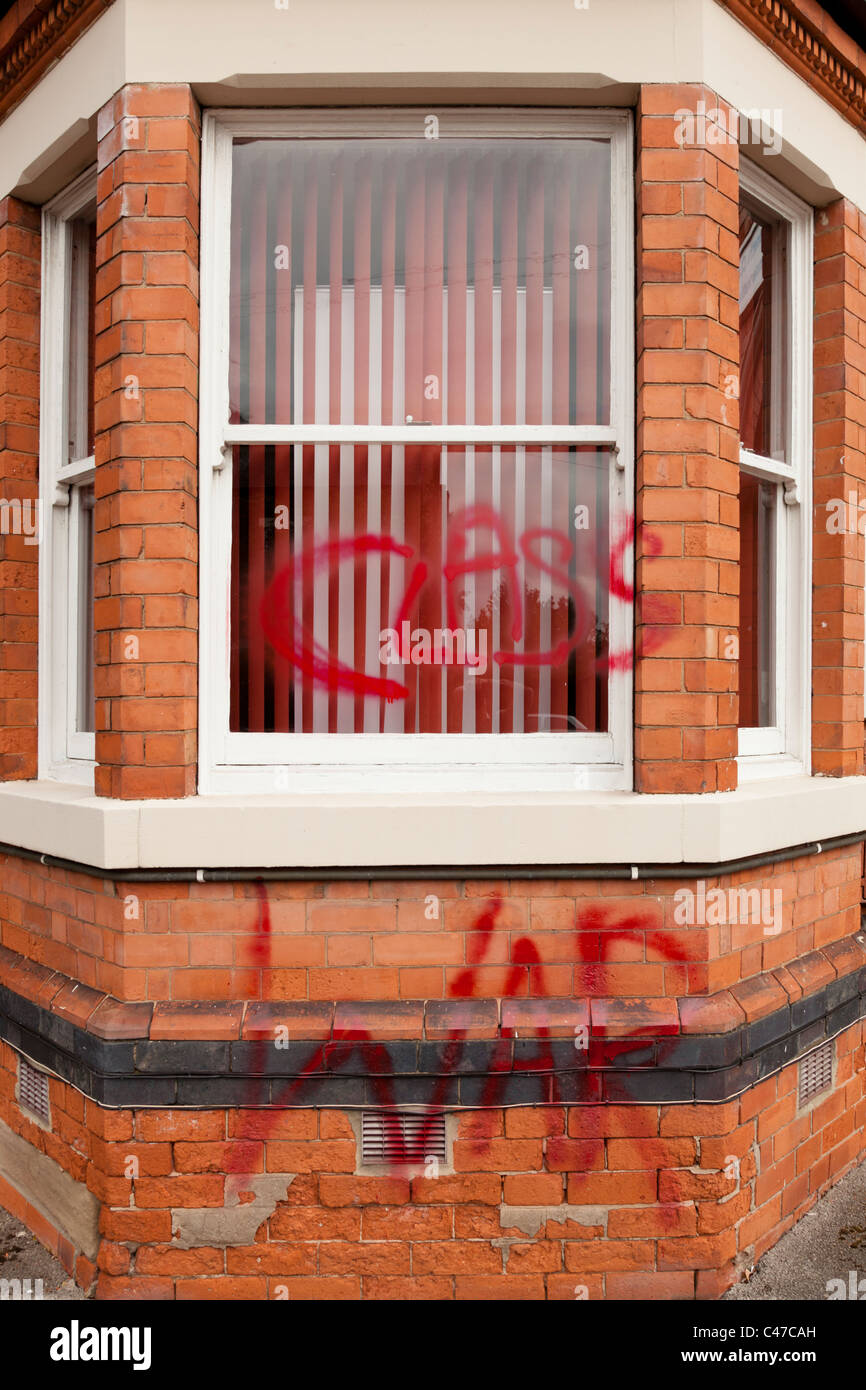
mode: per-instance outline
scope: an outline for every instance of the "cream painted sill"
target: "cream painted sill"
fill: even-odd
[[[596,863],[717,863],[860,831],[866,827],[866,777],[841,779],[788,777],[746,785],[735,792],[697,796],[645,795],[622,792],[524,794],[380,795],[195,797],[184,800],[125,802],[95,797],[87,788],[45,781],[10,783],[0,787],[0,842],[106,869],[308,867],[538,865]]]

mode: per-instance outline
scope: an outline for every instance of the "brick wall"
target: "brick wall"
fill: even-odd
[[[29,528],[32,533],[38,507],[40,284],[41,280],[41,220],[39,210],[12,197],[0,201],[0,497],[5,502],[31,507]],[[0,538],[0,780],[28,779],[37,777],[38,545],[21,532],[15,534],[11,511]]]
[[[713,1299],[740,1276],[866,1152],[864,1025],[860,1021],[837,1037],[833,1091],[799,1111],[794,1064],[726,1104],[697,1106],[641,1105],[493,1109],[460,1113],[453,1148],[453,1171],[434,1176],[405,1168],[374,1176],[358,1172],[355,1132],[346,1113],[332,1110],[105,1110],[59,1081],[50,1081],[54,1133],[29,1123],[14,1101],[16,1054],[0,1042],[0,1118],[90,1188],[101,1202],[98,1271],[62,1237],[53,1247],[84,1286],[97,1277],[97,1298],[196,1299]],[[241,1166],[241,1190],[271,1178],[272,1200],[250,1220],[226,1200],[231,1174]],[[218,1208],[223,1219],[208,1242],[190,1236],[201,1213]],[[26,1221],[24,1200],[4,1188],[1,1197]]]
[[[188,86],[126,86],[99,114],[97,245],[96,454],[96,790],[99,796],[169,798],[194,794],[196,781],[197,673],[197,517],[198,207],[200,155],[200,113]]]
[[[843,199],[816,213],[815,232],[814,407],[814,470],[812,737],[813,771],[826,776],[862,775],[864,768],[863,710],[864,636],[864,549],[862,511],[856,510],[856,501],[866,507],[866,216]],[[847,503],[854,496],[854,529],[833,529],[827,503]]]
[[[275,882],[263,889],[254,883],[119,883],[0,855],[4,891],[0,905],[0,944],[83,984],[127,1000],[409,1000],[457,997],[675,997],[715,993],[789,965],[858,931],[862,850],[857,845],[706,880],[704,892],[764,891],[771,911],[780,893],[780,931],[733,898],[717,909],[706,906],[707,923],[682,921],[680,890],[698,891],[697,880],[585,881]]]
[[[738,146],[724,142],[702,146],[684,139],[677,111],[696,111],[699,99],[711,110],[723,104],[703,86],[644,86],[637,110],[637,402],[635,791],[692,793],[733,789],[736,785],[737,721],[737,663],[726,652],[725,637],[738,634],[739,487],[737,378],[739,367],[738,322]],[[650,545],[649,532],[663,543]]]
[[[0,1042],[0,1119],[36,1150],[52,1159],[67,1174],[77,1182],[91,1184],[94,1172],[91,1156],[95,1136],[100,1132],[100,1118],[93,1111],[88,1115],[88,1104],[83,1096],[72,1087],[53,1078],[49,1079],[50,1129],[35,1123],[19,1108],[15,1096],[18,1068],[17,1055],[5,1044]],[[19,1219],[60,1262],[65,1270],[84,1288],[92,1288],[97,1272],[96,1266],[46,1214],[37,1192],[31,1193],[34,1202],[14,1188],[5,1178],[0,1177],[0,1205]]]

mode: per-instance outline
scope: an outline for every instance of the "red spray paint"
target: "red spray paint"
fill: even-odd
[[[330,1040],[314,1048],[296,1076],[286,1083],[273,1105],[274,1112],[295,1104],[307,1080],[326,1068],[337,1044],[352,1044],[340,1059],[344,1067],[356,1051],[376,1090],[376,1105],[384,1109],[398,1108],[389,1076],[390,1062],[387,1047],[362,1028],[336,1031]],[[446,1045],[440,1074],[412,1143],[400,1139],[393,1166],[420,1164],[425,1158],[429,1133],[435,1116],[444,1108],[450,1082],[461,1061],[466,1041],[466,1030],[458,1030]],[[478,1109],[496,1108],[502,1101],[510,1072],[555,1071],[548,1027],[538,1029],[539,1051],[534,1055],[512,1065],[510,1039],[499,1038],[493,1052]],[[502,901],[496,896],[487,903],[471,929],[469,951],[472,963],[454,980],[448,995],[457,998],[476,997],[476,971],[488,954]],[[586,927],[595,924],[606,928],[598,933],[604,961],[614,941],[649,939],[637,914],[626,915],[619,926],[611,928],[604,907],[589,907],[575,925],[575,961],[582,959]],[[544,987],[544,969],[533,941],[522,935],[512,944],[512,964],[501,997],[516,997],[528,966],[538,968],[542,997],[549,997]],[[610,1065],[647,1040],[648,1030],[644,1027],[616,1039],[589,1038],[587,1068]],[[270,961],[272,940],[269,904],[263,881],[255,884],[259,901],[257,925],[250,947],[254,958],[264,969]],[[266,1075],[265,1059],[274,1039],[264,1035],[255,1040],[249,1098],[241,1109],[255,1108],[259,1099],[257,1079]],[[229,1165],[227,1193],[243,1199],[243,1185],[249,1176],[246,1146],[239,1144]],[[686,960],[686,955],[657,932],[651,934],[654,943],[670,960]],[[561,1103],[557,1076],[553,1074],[553,1104]],[[474,1140],[477,1149],[484,1150],[487,1140]],[[676,1213],[671,1213],[671,1226],[676,1223]]]

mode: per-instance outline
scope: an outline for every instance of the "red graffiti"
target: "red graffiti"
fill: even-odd
[[[337,1029],[330,1039],[312,1050],[298,1072],[270,1102],[272,1112],[299,1103],[306,1082],[337,1061],[343,1071],[355,1055],[373,1085],[377,1104],[384,1109],[398,1108],[390,1078],[391,1064],[387,1048],[365,1028]],[[585,908],[575,927],[575,960],[586,959],[590,926],[599,928],[599,984],[604,987],[604,963],[617,942],[648,941],[669,960],[684,961],[689,957],[663,932],[647,932],[637,909],[616,926],[610,926],[608,911],[601,905]],[[477,1108],[488,1109],[503,1103],[508,1074],[515,1072],[551,1072],[551,1104],[564,1104],[552,1050],[550,1027],[540,1026],[535,1036],[538,1047],[532,1056],[513,1058],[511,1039],[500,1036],[487,1063],[485,1082]],[[466,1030],[456,1030],[446,1045],[432,1095],[411,1141],[399,1137],[394,1166],[424,1163],[429,1135],[436,1116],[445,1108],[449,1086],[465,1054]],[[484,907],[470,931],[468,946],[469,966],[454,979],[448,996],[467,999],[476,995],[477,971],[490,951],[502,901],[494,896]],[[573,1070],[609,1068],[636,1049],[645,1048],[650,1030],[644,1025],[614,1038],[589,1035],[585,1067]],[[537,948],[528,936],[520,936],[512,943],[510,967],[501,998],[519,996],[527,968],[537,969],[540,997],[550,997],[545,987],[544,969]],[[265,884],[255,884],[259,901],[258,921],[251,949],[256,961],[266,966],[272,953],[270,911]],[[258,1081],[269,1073],[266,1063],[273,1040],[272,1030],[265,1030],[255,1039],[249,1098],[243,1108],[254,1108],[259,1101]],[[243,1201],[243,1184],[250,1171],[246,1145],[239,1144],[229,1165],[229,1190]]]
[[[505,526],[495,509],[485,506],[476,506],[457,513],[449,529],[446,562],[443,571],[447,584],[447,609],[449,626],[457,627],[459,623],[453,591],[453,582],[458,576],[473,573],[494,572],[503,567],[510,571],[506,581],[510,588],[513,612],[511,639],[518,642],[522,635],[522,608],[517,571],[518,558],[513,549],[508,545]],[[465,545],[467,533],[479,529],[491,530],[500,542],[500,550],[465,558]],[[499,659],[502,653],[495,653],[493,659]],[[571,554],[571,546],[565,537]]]
[[[573,547],[570,539],[561,532],[542,528],[527,530],[520,538],[520,545],[525,558],[543,572],[563,583],[573,599],[576,613],[580,615],[570,636],[552,650],[521,653],[498,651],[493,654],[493,659],[501,664],[516,664],[532,666],[559,666],[566,661],[569,653],[576,648],[589,631],[591,617],[579,586],[572,582],[568,572],[558,566],[547,563],[542,557],[533,553],[532,542],[548,538],[560,548],[560,561],[566,564],[573,554]]]
[[[409,692],[407,687],[391,679],[367,675],[337,660],[310,635],[301,632],[294,616],[295,585],[301,575],[308,577],[331,564],[371,553],[388,553],[408,558],[415,554],[411,547],[399,544],[392,537],[384,535],[364,535],[342,540],[327,542],[294,556],[277,574],[263,596],[260,605],[260,618],[265,635],[275,649],[302,672],[333,690],[350,691],[357,695],[372,695],[389,700],[406,698]],[[426,566],[418,565],[415,571],[426,570]]]
[[[416,549],[385,534],[366,534],[324,542],[294,555],[275,575],[260,602],[260,621],[267,640],[294,667],[328,689],[392,701],[409,699],[409,687],[390,678],[368,674],[339,660],[307,631],[295,616],[298,585],[337,566],[378,553],[409,561],[416,557]],[[468,574],[493,574],[503,570],[509,598],[511,641],[520,642],[524,632],[518,552],[509,542],[506,524],[494,507],[477,505],[453,514],[449,524],[443,565],[431,568],[423,558],[415,559],[391,626],[398,631],[429,583],[444,580],[448,624],[451,629],[460,627],[454,586],[457,579]],[[529,528],[518,537],[518,547],[525,563],[558,582],[569,596],[573,608],[572,631],[551,649],[520,652],[498,649],[491,654],[498,666],[561,667],[591,632],[593,617],[582,590],[567,568],[574,556],[574,542],[564,531],[553,528]],[[629,518],[609,553],[609,596],[630,603],[634,597],[634,587],[624,571],[635,533],[634,518]],[[594,662],[600,673],[630,669],[633,660],[630,651],[610,652]],[[489,531],[494,539],[488,548],[467,556],[467,537],[480,531]],[[661,536],[644,526],[642,536],[645,553],[653,555],[661,552]],[[662,645],[665,637],[655,632],[641,643],[642,656]],[[547,539],[555,550],[555,560],[547,560],[541,552],[541,543]]]

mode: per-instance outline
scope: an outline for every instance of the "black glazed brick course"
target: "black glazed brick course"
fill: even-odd
[[[828,1010],[832,1010],[837,1006],[856,997],[859,991],[855,972],[832,981],[826,986],[827,1004]]]
[[[750,1056],[775,1041],[789,1034],[792,1026],[789,1005],[745,1027],[744,1056]]]
[[[77,1029],[78,1036],[75,1042],[79,1044],[77,1055],[94,1072],[107,1075],[129,1075],[138,1069],[135,1062],[135,1045],[131,1042],[108,1042],[94,1034]]]
[[[271,1040],[260,1041],[234,1041],[228,1044],[230,1057],[229,1070],[233,1076],[274,1075],[278,1076],[299,1075],[313,1064],[318,1071],[323,1069],[325,1043],[313,1041],[288,1041],[278,1049]]]
[[[866,972],[858,971],[762,1019],[724,1034],[668,1036],[656,1039],[590,1038],[590,1053],[575,1048],[571,1039],[525,1038],[371,1042],[290,1041],[283,1047],[254,1041],[104,1040],[0,985],[0,1038],[107,1107],[327,1106],[332,1108],[419,1104],[448,1108],[490,1105],[723,1102],[734,1097],[866,1015],[866,996],[853,985],[866,986]]]
[[[734,1097],[753,1086],[760,1078],[757,1058],[750,1058],[734,1066],[713,1072],[696,1073],[695,1078],[695,1101],[715,1101],[722,1102]]]
[[[825,1015],[828,1011],[826,999],[827,987],[824,989],[795,1001],[790,1005],[792,1024],[795,1028],[800,1028]]]
[[[510,1040],[484,1040],[470,1039],[462,1042],[434,1041],[419,1043],[418,1070],[425,1073],[437,1075],[461,1075],[467,1073],[485,1073],[492,1069],[501,1070],[504,1058],[506,1071],[511,1069],[513,1052]]]
[[[603,1093],[605,1102],[617,1104],[630,1103],[664,1103],[691,1102],[694,1097],[694,1077],[691,1072],[654,1070],[639,1072],[611,1071],[603,1074]]]
[[[658,1065],[663,1067],[686,1068],[692,1070],[714,1070],[732,1065],[741,1060],[745,1030],[737,1029],[727,1034],[717,1035],[684,1035],[674,1038],[660,1039],[657,1048]]]
[[[218,1041],[158,1040],[134,1043],[134,1072],[141,1073],[180,1076],[196,1074],[209,1075],[226,1073],[229,1068],[229,1042]]]

